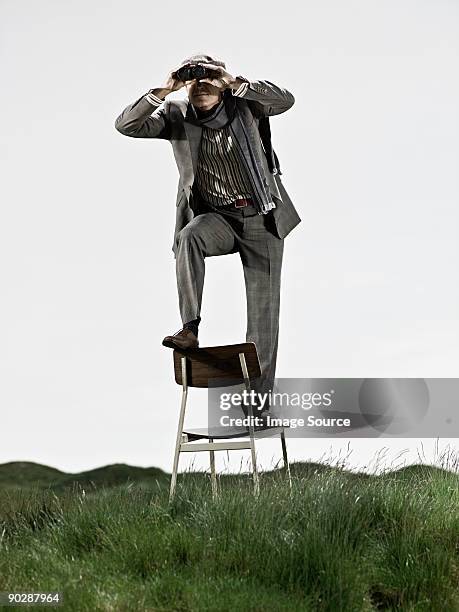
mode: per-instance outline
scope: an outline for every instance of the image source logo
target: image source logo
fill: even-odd
[[[276,379],[274,389],[262,393],[254,390],[245,390],[240,384],[228,385],[228,380],[215,388],[209,389],[208,414],[209,426],[213,428],[246,428],[250,425],[256,426],[284,426],[286,435],[297,437],[430,437],[459,437],[459,422],[456,416],[459,393],[459,379],[380,378],[372,379],[316,379]],[[250,422],[250,407],[255,420]]]

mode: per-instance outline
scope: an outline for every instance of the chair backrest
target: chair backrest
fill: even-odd
[[[260,376],[261,370],[255,343],[249,343],[240,344],[206,347],[184,351],[177,349],[173,351],[175,378],[176,383],[182,385],[182,369],[181,358],[186,356],[186,367],[187,385],[193,387],[207,387],[212,386],[209,382],[221,380],[224,387],[224,380],[231,384],[238,384],[244,380],[240,362],[239,354],[244,353],[250,381]]]

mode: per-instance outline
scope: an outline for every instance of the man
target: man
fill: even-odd
[[[295,102],[290,92],[267,81],[252,81],[240,76],[234,77],[226,71],[225,64],[207,55],[195,55],[184,60],[178,68],[169,73],[163,86],[152,89],[126,108],[116,120],[115,127],[122,134],[138,138],[159,138],[171,141],[180,176],[176,205],[176,222],[173,247],[175,257],[180,312],[183,326],[177,333],[164,337],[163,344],[171,348],[190,349],[199,347],[198,334],[205,269],[204,258],[238,252],[243,265],[247,302],[247,340],[256,343],[262,374],[253,386],[256,392],[269,392],[274,382],[278,342],[280,285],[284,238],[301,220],[281,182],[277,158],[271,145],[268,117],[286,112]],[[186,87],[188,100],[179,101],[165,100],[168,94]],[[205,77],[180,80],[182,74],[192,75],[196,65],[205,69]]]

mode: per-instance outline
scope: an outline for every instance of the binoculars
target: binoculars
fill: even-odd
[[[200,64],[187,64],[181,67],[174,73],[174,77],[181,81],[188,81],[192,80],[197,79],[209,78],[215,75],[215,70],[209,68],[204,65]]]

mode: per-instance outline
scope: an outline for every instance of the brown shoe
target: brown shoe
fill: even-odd
[[[194,333],[189,328],[183,328],[172,335],[167,336],[163,339],[162,344],[167,347],[175,349],[177,348],[186,350],[187,349],[195,349],[199,347],[199,343],[198,339]]]

